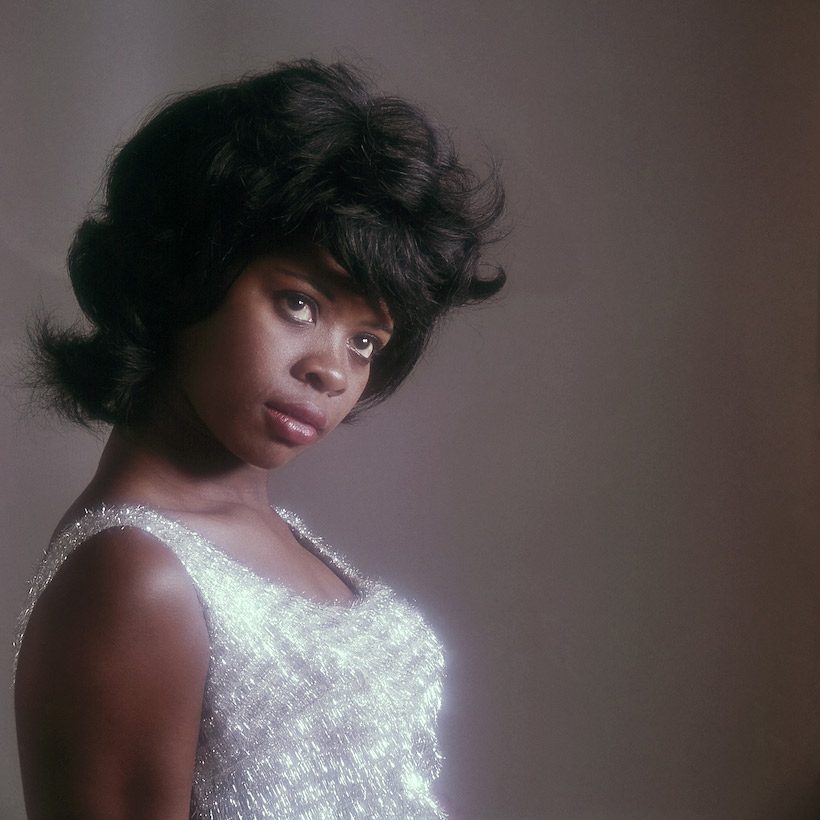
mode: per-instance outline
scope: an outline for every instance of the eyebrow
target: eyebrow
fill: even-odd
[[[326,276],[320,276],[309,272],[297,270],[291,267],[282,266],[278,269],[283,273],[306,282],[312,286],[330,301],[335,302],[335,290],[341,289],[366,299],[363,289],[357,286],[349,275],[331,273]],[[366,322],[369,327],[383,331],[389,335],[393,335],[394,325],[375,320]],[[335,286],[329,286],[327,281],[329,278],[335,280]]]

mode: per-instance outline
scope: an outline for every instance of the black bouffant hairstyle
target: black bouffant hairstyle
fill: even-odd
[[[499,291],[506,277],[499,267],[479,277],[479,254],[503,208],[503,192],[494,169],[484,181],[460,164],[449,139],[406,100],[372,94],[365,80],[351,67],[306,60],[278,65],[273,71],[181,96],[160,109],[116,154],[108,172],[104,201],[79,227],[68,255],[69,277],[89,327],[60,329],[43,320],[32,332],[42,380],[56,409],[76,422],[130,423],[139,420],[149,398],[149,388],[181,328],[206,316],[218,306],[235,278],[252,259],[294,236],[306,236],[329,251],[368,296],[385,300],[394,322],[394,337],[373,363],[367,388],[356,410],[377,403],[393,392],[413,368],[439,319],[449,308],[483,300]]]

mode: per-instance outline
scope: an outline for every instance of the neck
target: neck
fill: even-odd
[[[239,505],[259,510],[268,510],[267,471],[242,462],[216,442],[200,425],[180,423],[173,412],[155,414],[153,419],[139,426],[118,426],[113,429],[102,454],[97,472],[89,488],[90,493],[103,499],[140,502],[163,508],[196,512]]]

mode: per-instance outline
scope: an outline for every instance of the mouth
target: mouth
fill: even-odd
[[[309,444],[317,440],[327,425],[327,418],[324,412],[312,402],[298,403],[265,404],[267,415],[273,435],[288,444],[295,446]]]

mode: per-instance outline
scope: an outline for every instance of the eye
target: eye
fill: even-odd
[[[349,344],[354,353],[361,358],[368,361],[372,359],[379,351],[383,345],[377,338],[368,334],[358,334],[350,338]]]
[[[280,303],[282,310],[287,317],[293,321],[303,324],[315,324],[316,319],[317,309],[315,302],[307,296],[297,292],[287,292],[282,295]]]

